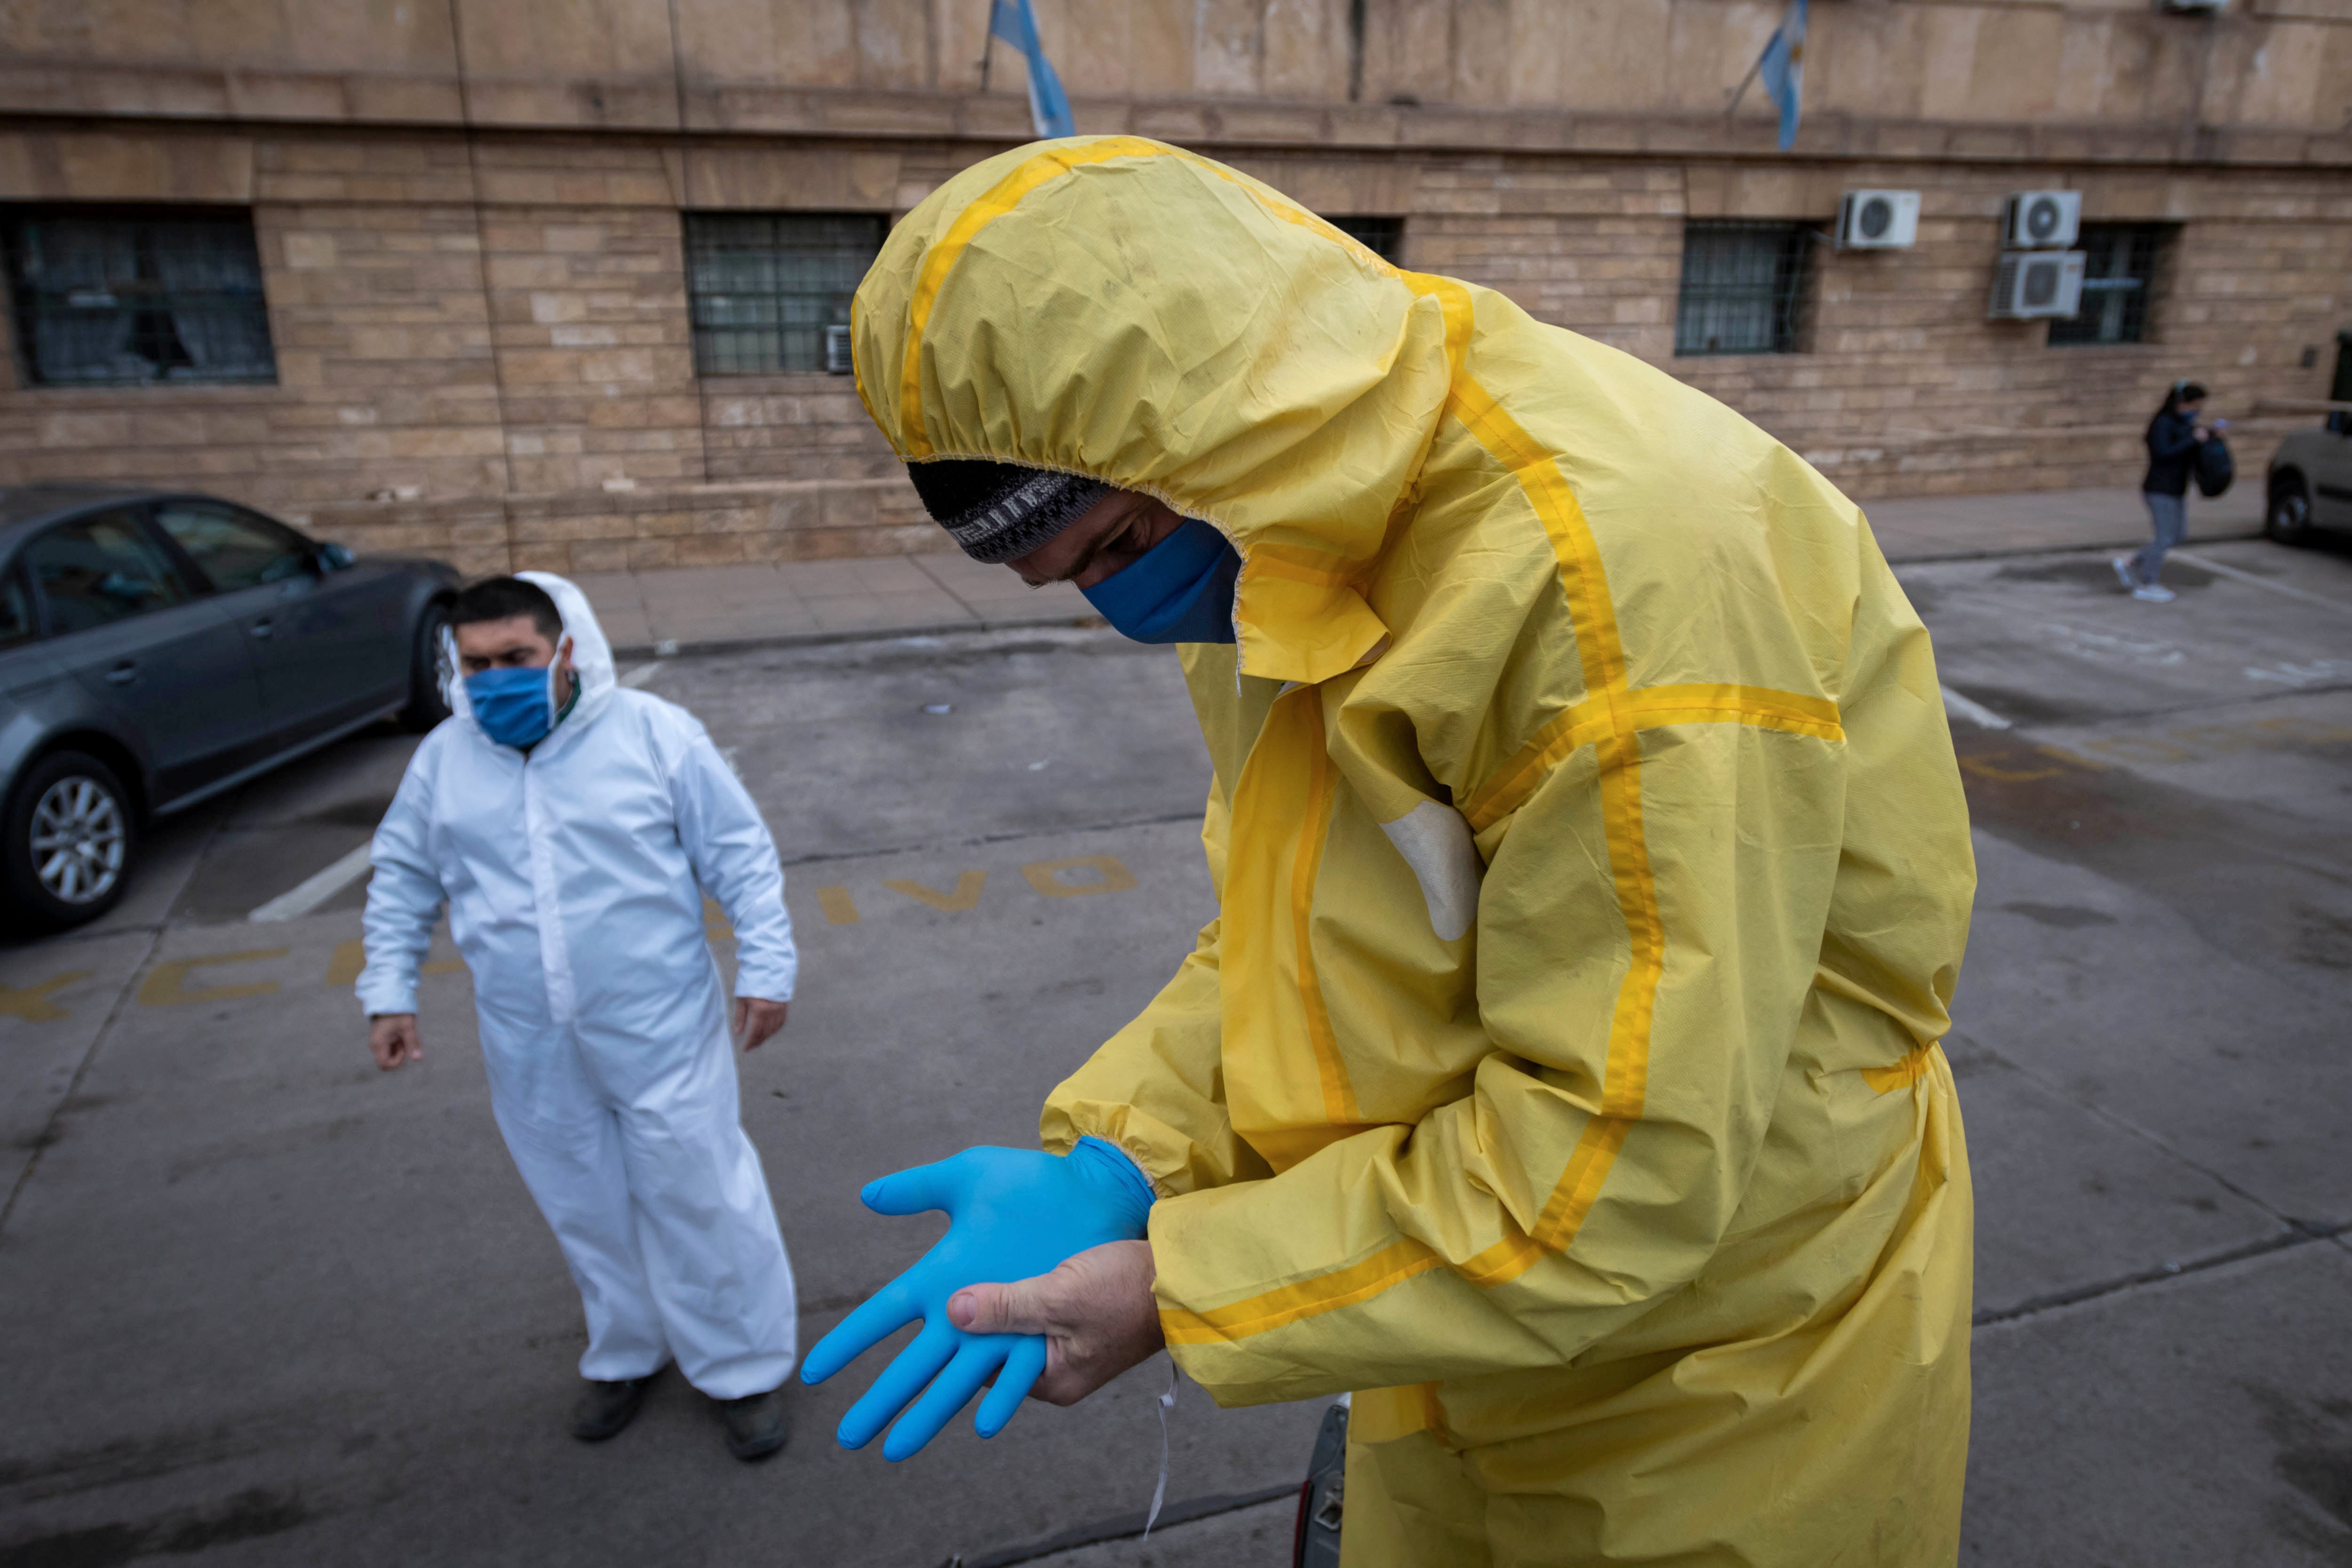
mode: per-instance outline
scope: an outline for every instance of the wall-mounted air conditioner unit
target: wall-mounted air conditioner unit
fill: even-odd
[[[2080,224],[2081,193],[2071,191],[2021,192],[2008,198],[2003,213],[2002,243],[2008,248],[2064,248],[2075,243]]]
[[[2000,257],[1989,312],[1991,319],[2071,318],[2078,313],[2086,257],[2081,251],[2012,251]]]
[[[1836,231],[1839,248],[1880,248],[1906,247],[1915,244],[1921,195],[1916,191],[1881,190],[1861,190],[1845,193],[1841,201]]]
[[[828,374],[850,374],[855,373],[850,326],[846,324],[827,324],[824,331],[824,368]]]

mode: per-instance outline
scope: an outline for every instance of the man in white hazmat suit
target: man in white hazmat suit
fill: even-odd
[[[732,1033],[751,1050],[782,1026],[797,967],[777,854],[757,808],[695,718],[661,698],[618,687],[609,647],[581,591],[562,577],[530,572],[473,584],[452,605],[451,717],[422,742],[373,842],[363,971],[357,984],[377,1065],[388,1071],[420,1055],[415,997],[419,964],[445,901],[454,939],[471,972],[495,1116],[522,1177],[557,1237],[583,1299],[589,1336],[572,1436],[598,1442],[627,1426],[651,1378],[672,1358],[690,1383],[720,1405],[730,1453],[749,1461],[782,1448],[790,1432],[780,1390],[797,1361],[794,1284],[758,1156],[742,1130],[721,979],[705,936],[705,890],[732,920],[739,952]]]

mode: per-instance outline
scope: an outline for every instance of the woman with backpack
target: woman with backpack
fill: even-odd
[[[2143,499],[2151,516],[2152,542],[2135,555],[2115,557],[2113,565],[2124,587],[2137,600],[2153,603],[2169,603],[2176,595],[2158,582],[2164,554],[2182,542],[2186,526],[2186,496],[2192,478],[2203,461],[2208,443],[2218,439],[2201,416],[2207,388],[2194,381],[2181,380],[2172,384],[2164,404],[2152,419],[2145,437],[2150,461],[2142,484]]]

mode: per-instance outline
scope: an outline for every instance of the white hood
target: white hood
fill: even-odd
[[[587,720],[605,704],[617,685],[615,667],[609,644],[584,594],[567,578],[543,572],[523,571],[513,574],[541,588],[554,602],[572,648],[572,666],[581,688],[579,701],[557,728],[556,733]],[[442,685],[444,697],[454,716],[473,723],[470,700],[460,671],[453,632],[445,627],[442,636]]]

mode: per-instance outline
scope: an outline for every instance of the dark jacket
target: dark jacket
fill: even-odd
[[[2203,444],[2193,435],[2195,422],[2185,415],[2168,410],[2159,412],[2150,422],[2145,439],[2151,459],[2141,487],[2144,492],[2180,497],[2187,494],[2198,452]]]

